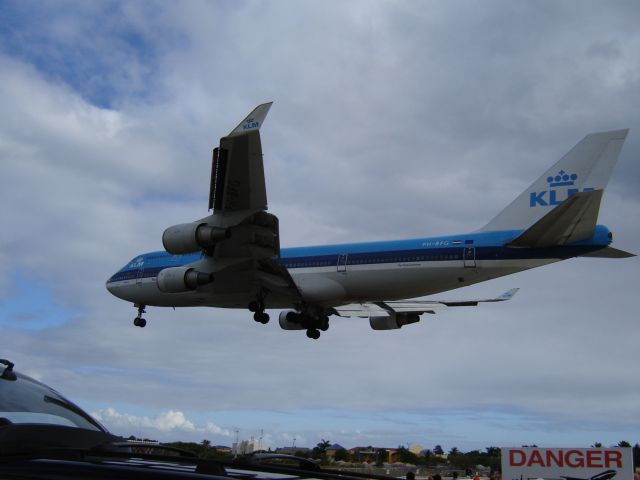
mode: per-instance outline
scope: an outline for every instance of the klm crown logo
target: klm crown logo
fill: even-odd
[[[545,206],[553,206],[558,205],[572,195],[581,191],[585,192],[594,190],[594,188],[584,188],[580,190],[576,188],[560,188],[563,187],[573,187],[579,176],[575,173],[570,174],[561,169],[555,176],[548,176],[546,180],[549,185],[549,190],[530,193],[530,207]]]
[[[550,187],[566,186],[573,185],[578,176],[576,173],[569,175],[564,170],[560,170],[560,172],[555,177],[551,176],[547,177],[547,181]]]

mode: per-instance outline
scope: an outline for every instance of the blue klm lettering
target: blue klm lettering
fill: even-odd
[[[566,190],[567,193],[565,198],[562,199],[558,198],[558,190],[554,190],[537,192],[530,192],[530,207],[543,206],[554,206],[558,205],[568,198],[572,195],[579,192],[581,190],[572,188]],[[588,187],[583,189],[582,188],[582,192],[594,191],[594,188]]]
[[[248,118],[243,126],[244,131],[245,130],[254,129],[259,127],[259,122],[257,121],[253,118]]]

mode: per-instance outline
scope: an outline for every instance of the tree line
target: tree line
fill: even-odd
[[[420,466],[431,467],[444,466],[465,471],[469,470],[478,465],[484,465],[494,471],[501,471],[501,449],[495,446],[487,447],[483,450],[472,450],[464,453],[456,447],[452,447],[446,454],[441,445],[437,445],[432,449],[425,449],[418,455],[402,445],[397,448],[395,455],[398,462]],[[318,460],[322,463],[327,463],[338,461],[357,463],[365,462],[372,463],[382,466],[388,458],[388,451],[370,446],[364,448],[365,455],[347,450],[336,450],[330,457],[327,453],[331,445],[330,441],[322,439],[313,449],[298,450],[296,456]],[[204,440],[200,443],[192,442],[179,442],[163,443],[165,445],[193,452],[202,458],[210,459],[232,457],[229,453],[219,452],[216,447],[212,446],[209,440]],[[633,446],[627,441],[621,441],[612,447],[632,447],[634,467],[640,467],[640,444],[637,443]],[[604,448],[603,443],[596,442],[590,447],[597,448]],[[537,445],[523,445],[523,447],[537,447]],[[133,441],[136,437],[130,437]]]

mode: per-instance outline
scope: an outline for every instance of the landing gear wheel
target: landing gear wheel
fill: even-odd
[[[142,316],[143,313],[146,313],[145,308],[146,306],[143,304],[134,304],[134,307],[136,307],[138,311],[138,313],[136,317],[133,322],[134,325],[141,328],[146,326],[146,321]]]
[[[258,312],[254,313],[254,319],[255,321],[263,324],[267,324],[268,323],[270,318],[268,314],[263,311],[262,312]]]
[[[326,317],[325,317],[321,319],[321,320],[318,328],[323,331],[327,331],[329,327],[329,319]]]
[[[307,337],[313,339],[318,339],[320,336],[320,331],[316,329],[308,329],[306,332]]]

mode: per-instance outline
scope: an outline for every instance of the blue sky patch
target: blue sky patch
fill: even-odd
[[[79,312],[59,306],[55,303],[51,289],[43,283],[29,279],[28,281],[20,276],[15,276],[14,280],[15,290],[14,294],[0,302],[0,326],[10,328],[34,331],[60,326],[73,319]]]
[[[166,37],[165,32],[141,32],[127,15],[122,5],[109,2],[94,2],[80,8],[74,3],[32,3],[27,1],[13,2],[0,2],[0,50],[7,55],[33,65],[49,80],[65,83],[90,103],[101,108],[115,108],[120,100],[133,97],[144,98],[154,91],[154,80],[159,56],[156,39]],[[83,15],[83,10],[91,9],[94,15]]]

